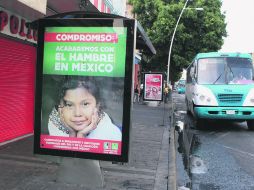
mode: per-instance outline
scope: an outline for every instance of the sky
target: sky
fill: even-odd
[[[224,45],[223,45],[221,50],[219,51],[228,52],[233,52],[254,53],[254,0],[222,0],[222,11],[225,11],[226,18],[227,28],[226,28],[228,36],[224,40]]]

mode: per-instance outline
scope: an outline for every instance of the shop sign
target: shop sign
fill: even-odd
[[[26,27],[26,23],[29,22],[29,21],[24,18],[12,13],[11,12],[6,10],[0,9],[0,33],[1,33],[14,37],[29,41],[35,43],[37,43],[37,30],[32,29],[28,27]]]

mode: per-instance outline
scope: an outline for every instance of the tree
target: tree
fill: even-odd
[[[197,0],[193,1],[189,0],[187,7],[190,8],[202,7],[204,11],[198,11],[194,9],[185,9],[178,26],[177,29],[174,40],[171,54],[170,73],[170,80],[173,82],[179,80],[183,68],[186,68],[197,53],[201,52],[218,51],[223,44],[223,37],[226,37],[226,29],[225,16],[221,11],[221,0]],[[137,14],[137,19],[144,28],[156,49],[157,53],[154,57],[149,57],[149,55],[143,54],[142,61],[143,59],[142,66],[144,70],[159,71],[167,71],[168,58],[169,48],[173,32],[178,18],[186,0],[128,0],[134,7],[133,11],[136,16]]]

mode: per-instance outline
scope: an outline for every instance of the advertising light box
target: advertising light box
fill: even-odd
[[[163,99],[163,73],[144,73],[144,95],[143,99],[146,101],[162,101]]]
[[[37,154],[42,154],[83,158],[102,160],[128,162],[128,156],[130,115],[131,91],[131,83],[134,42],[134,20],[128,19],[121,19],[116,22],[116,19],[43,19],[39,21],[36,91],[35,114],[35,128],[34,151]]]

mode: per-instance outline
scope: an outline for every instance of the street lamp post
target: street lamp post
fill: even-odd
[[[202,8],[186,8],[187,4],[189,0],[186,0],[186,1],[183,8],[182,9],[177,21],[175,26],[171,40],[169,51],[168,58],[167,73],[167,84],[169,84],[169,80],[170,64],[171,55],[172,47],[173,43],[175,34],[180,20],[185,9],[193,9],[202,11],[204,9]]]

